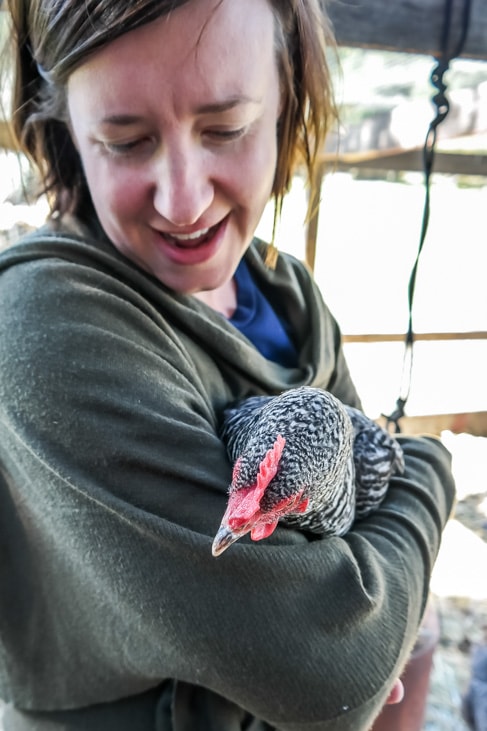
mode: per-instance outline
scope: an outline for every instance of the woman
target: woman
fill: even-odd
[[[324,50],[325,20],[317,1],[274,3],[266,0],[113,1],[42,0],[10,3],[18,40],[15,127],[25,149],[40,167],[53,210],[47,227],[5,252],[0,259],[2,561],[0,697],[9,702],[5,729],[253,730],[318,731],[367,730],[389,695],[412,647],[427,597],[430,572],[454,496],[447,452],[433,439],[404,439],[406,475],[394,479],[382,508],[343,537],[312,541],[306,534],[280,527],[263,545],[241,541],[219,560],[211,556],[211,542],[224,510],[231,469],[217,433],[223,407],[239,398],[307,384],[329,389],[348,404],[360,405],[343,357],[338,328],[307,271],[292,257],[279,256],[274,269],[265,266],[267,247],[252,237],[265,205],[272,195],[279,206],[297,163],[305,162],[311,175],[315,153],[322,144],[332,107]]]

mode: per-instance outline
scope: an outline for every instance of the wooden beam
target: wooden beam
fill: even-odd
[[[327,0],[327,7],[339,45],[422,54],[434,56],[440,55],[444,18],[445,0]],[[487,60],[487,3],[483,0],[471,0],[471,16],[469,30],[461,57]],[[451,47],[456,47],[460,36],[462,11],[465,0],[453,0],[453,20],[451,38]]]
[[[402,434],[407,435],[420,435],[429,434],[439,436],[442,431],[451,431],[454,433],[467,433],[476,436],[487,437],[487,411],[476,412],[407,416],[401,418],[399,424]],[[383,427],[387,426],[384,418],[378,418],[377,420]]]
[[[369,151],[341,154],[325,153],[322,158],[328,171],[359,169],[379,170],[410,171],[422,172],[423,168],[423,150],[418,148],[409,150],[395,149]],[[460,153],[435,151],[433,172],[458,175],[487,176],[487,154],[481,153]]]
[[[306,222],[305,245],[305,261],[312,272],[314,271],[316,255],[316,250],[318,231],[319,213],[321,201],[321,195],[322,181],[327,169],[327,162],[324,156],[318,161],[312,183],[309,190],[308,211],[308,217]]]
[[[454,341],[477,340],[487,340],[487,331],[468,331],[464,332],[451,332],[429,333],[415,333],[414,338],[417,341]],[[405,338],[405,334],[389,333],[378,333],[376,334],[356,334],[342,335],[343,342],[348,343],[372,343],[395,342],[402,342]]]

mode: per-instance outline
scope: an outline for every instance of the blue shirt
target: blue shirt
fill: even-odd
[[[237,289],[237,308],[229,321],[244,335],[249,339],[264,357],[287,367],[295,367],[297,363],[297,352],[283,321],[277,314],[269,302],[257,286],[253,279],[245,261],[241,260],[235,274],[235,278]]]

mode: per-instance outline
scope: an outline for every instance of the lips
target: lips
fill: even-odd
[[[163,234],[167,239],[177,246],[184,248],[191,248],[196,247],[206,242],[207,239],[215,233],[220,224],[188,234]]]
[[[175,264],[180,265],[190,265],[201,264],[212,258],[218,249],[223,240],[227,224],[228,216],[217,224],[208,228],[204,228],[187,234],[161,233],[157,234],[156,244],[162,254]]]

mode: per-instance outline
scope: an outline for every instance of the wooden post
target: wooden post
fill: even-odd
[[[321,202],[321,195],[322,183],[326,169],[326,164],[324,160],[320,159],[317,164],[314,177],[311,183],[308,195],[308,214],[306,230],[305,255],[305,260],[311,271],[314,271],[316,252],[317,237]]]

